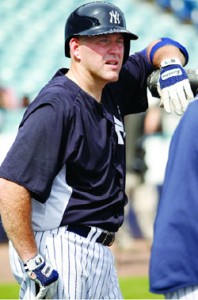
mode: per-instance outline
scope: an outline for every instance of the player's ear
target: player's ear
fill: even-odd
[[[73,39],[72,37],[69,43],[70,49],[70,54],[72,58],[72,56],[79,60],[80,58],[79,43],[79,39],[77,37],[73,37]]]

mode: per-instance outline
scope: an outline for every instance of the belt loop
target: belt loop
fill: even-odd
[[[88,239],[89,238],[91,242],[96,242],[96,241],[101,234],[102,231],[99,229],[95,227],[91,227],[91,229],[88,235]]]

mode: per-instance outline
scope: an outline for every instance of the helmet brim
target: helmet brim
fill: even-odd
[[[108,28],[110,27],[106,28],[102,27],[98,28],[95,27],[95,28],[83,31],[82,32],[77,34],[79,36],[95,36],[99,35],[108,34],[121,33],[125,35],[128,39],[133,40],[137,40],[138,38],[138,36],[125,29],[120,28],[116,27]]]
[[[125,29],[121,29],[113,27],[111,28],[107,27],[109,28],[99,28],[98,30],[94,30],[95,28],[92,30],[93,29],[86,30],[76,34],[74,34],[68,38],[65,42],[65,55],[66,57],[70,57],[69,44],[70,39],[75,36],[95,36],[109,34],[120,33],[124,34],[125,38],[128,40],[137,40],[138,38],[138,36]]]

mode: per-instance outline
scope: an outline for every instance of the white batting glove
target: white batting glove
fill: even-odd
[[[37,256],[32,259],[27,261],[24,265],[25,270],[31,280],[35,281],[35,282],[39,287],[39,291],[35,298],[36,299],[52,299],[57,289],[58,279],[58,275],[57,271],[52,268],[49,263],[45,262],[44,258],[39,254]]]
[[[177,115],[182,115],[186,109],[189,103],[194,97],[190,84],[188,77],[179,59],[173,58],[162,61],[160,71],[159,80],[157,85],[157,89],[160,96],[160,106],[164,108],[166,112],[170,113],[174,110]]]

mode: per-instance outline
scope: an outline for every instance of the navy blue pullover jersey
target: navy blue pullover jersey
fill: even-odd
[[[155,222],[154,238],[151,252],[150,271],[150,290],[155,293],[165,294],[181,288],[198,285],[198,191],[198,142],[197,138],[198,126],[198,95],[195,101],[192,101],[185,113],[182,117],[175,131],[170,144],[169,157],[167,165],[162,195],[160,199]]]
[[[127,114],[142,112],[148,108],[146,88],[148,76],[153,70],[142,52],[132,55],[122,69],[118,82],[107,84],[103,91],[101,104],[99,103],[76,84],[65,76],[67,69],[60,69],[52,79],[40,92],[36,98],[27,109],[21,122],[17,136],[12,146],[0,168],[0,176],[24,186],[30,191],[32,198],[32,220],[34,230],[46,230],[73,223],[95,226],[115,233],[123,222],[124,207],[127,202],[125,191],[125,134],[123,124],[123,117]]]

